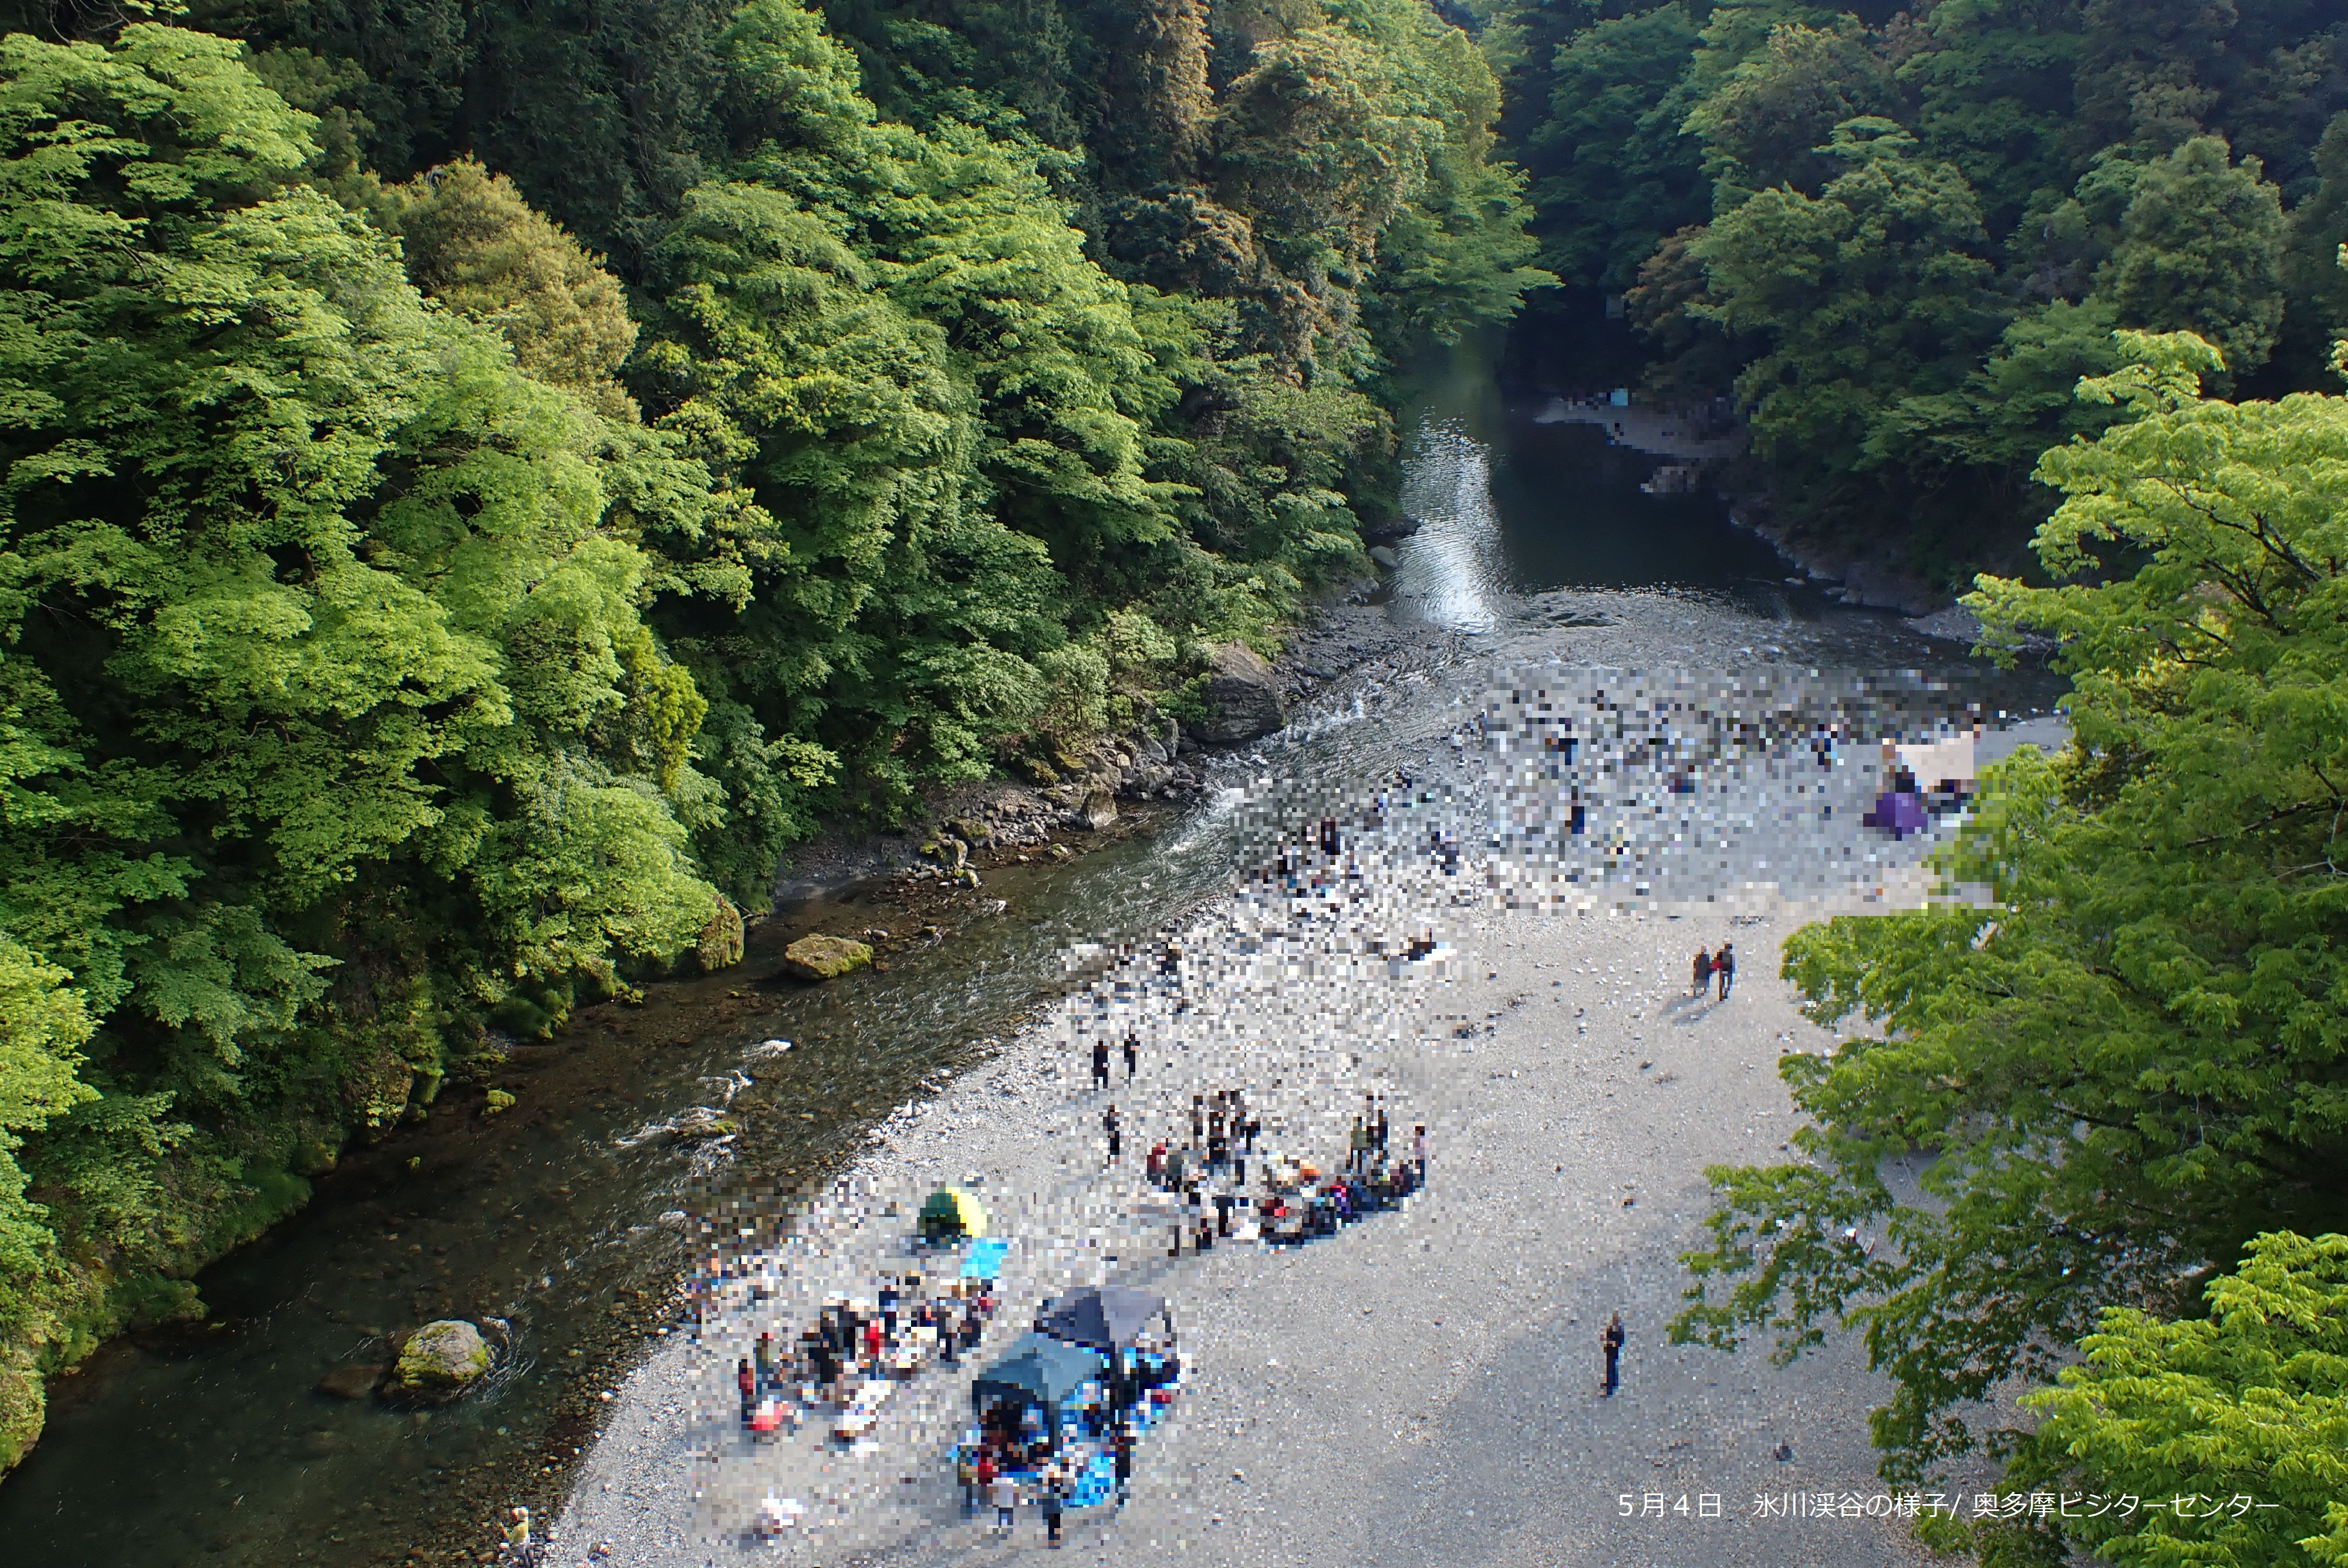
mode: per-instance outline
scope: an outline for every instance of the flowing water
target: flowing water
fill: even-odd
[[[555,1498],[561,1457],[586,1437],[594,1390],[659,1317],[658,1293],[684,1260],[683,1211],[747,1227],[770,1222],[797,1187],[848,1155],[870,1123],[984,1050],[1100,945],[1148,938],[1322,814],[1356,815],[1383,794],[1390,829],[1489,862],[1511,889],[1540,899],[1869,898],[1921,854],[1860,828],[1871,749],[1847,743],[1831,767],[1810,746],[1821,724],[1859,739],[1935,733],[1970,709],[2024,714],[2053,699],[2044,678],[1999,677],[1886,619],[1832,607],[1705,496],[1643,491],[1663,461],[1502,398],[1473,348],[1434,368],[1412,417],[1406,506],[1424,526],[1400,547],[1387,613],[1444,630],[1452,651],[1348,687],[1268,743],[1213,764],[1215,789],[1200,805],[1068,863],[1005,868],[987,880],[1007,911],[969,915],[943,943],[822,989],[769,979],[780,944],[810,928],[855,929],[894,916],[856,892],[764,923],[738,970],[655,988],[644,1006],[588,1009],[555,1045],[520,1049],[501,1077],[520,1103],[485,1122],[478,1092],[450,1095],[423,1125],[347,1156],[304,1212],[199,1281],[211,1315],[201,1326],[120,1339],[54,1387],[47,1435],[0,1491],[0,1538],[7,1564],[261,1567],[393,1560],[481,1525],[492,1502]],[[503,1320],[514,1348],[494,1389],[446,1410],[408,1413],[314,1392],[323,1373],[380,1358],[385,1334],[443,1314]],[[730,1143],[689,1145],[667,1134],[696,1105],[726,1112],[742,1128]]]

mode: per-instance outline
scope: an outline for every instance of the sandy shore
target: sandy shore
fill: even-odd
[[[1901,1525],[1864,1512],[1879,1493],[1863,1416],[1881,1390],[1848,1344],[1776,1369],[1757,1348],[1732,1357],[1664,1343],[1684,1280],[1674,1259],[1700,1237],[1706,1164],[1775,1157],[1796,1122],[1775,1066],[1782,1051],[1826,1047],[1775,973],[1778,943],[1813,912],[1512,907],[1467,866],[1371,861],[1321,897],[1239,896],[1201,919],[1177,984],[1130,968],[1067,999],[983,1070],[895,1116],[767,1267],[773,1290],[659,1353],[632,1377],[554,1533],[550,1562],[582,1563],[602,1542],[613,1563],[1003,1562],[1043,1550],[1041,1521],[1025,1513],[1009,1543],[963,1518],[943,1450],[967,1421],[970,1368],[928,1371],[898,1392],[862,1452],[846,1452],[809,1430],[757,1446],[736,1426],[731,1369],[762,1328],[792,1338],[829,1291],[865,1293],[882,1266],[901,1267],[914,1205],[940,1180],[975,1178],[1014,1246],[1004,1272],[1004,1305],[977,1364],[1025,1328],[1038,1301],[1070,1284],[1116,1278],[1169,1298],[1194,1372],[1177,1417],[1143,1442],[1129,1507],[1070,1514],[1068,1550],[1122,1563],[1877,1564],[1913,1554]],[[1269,1146],[1332,1163],[1366,1090],[1389,1095],[1397,1131],[1424,1121],[1435,1147],[1428,1190],[1406,1206],[1298,1249],[1231,1245],[1174,1261],[1134,1216],[1141,1151],[1184,1115],[1192,1091],[1231,1083],[1263,1108]],[[1146,1041],[1140,1079],[1092,1090],[1086,1040],[1134,1028]],[[1689,999],[1688,954],[1733,937],[1743,961],[1732,999]],[[1618,1309],[1631,1331],[1620,1397],[1597,1398],[1599,1327]],[[1765,1517],[1756,1499],[1833,1492],[1858,1518]],[[762,1544],[747,1529],[768,1495],[806,1507],[799,1528]],[[1112,1099],[1128,1118],[1125,1162],[1105,1171],[1097,1121]],[[1417,963],[1382,956],[1430,935],[1442,945]]]

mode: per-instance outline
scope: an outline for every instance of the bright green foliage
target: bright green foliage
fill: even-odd
[[[2064,1539],[2107,1562],[2145,1565],[2188,1562],[2220,1568],[2273,1568],[2348,1563],[2348,1235],[2303,1236],[2282,1231],[2252,1238],[2240,1267],[2211,1281],[2204,1293],[2208,1316],[2169,1322],[2136,1308],[2111,1308],[2081,1344],[2085,1363],[2063,1369],[2056,1386],[2024,1398],[2040,1424],[2008,1466],[2008,1488],[2137,1496],[2152,1506],[2133,1519],[2112,1514],[2063,1522],[2063,1537],[2048,1530],[2008,1526],[1983,1556],[1992,1564],[2022,1561]]]
[[[2026,752],[1985,780],[1980,812],[1942,862],[1951,881],[1986,887],[1990,901],[1812,926],[1787,943],[1785,968],[1821,1024],[1860,1015],[1877,1027],[1824,1057],[1789,1057],[1784,1072],[1811,1125],[1797,1135],[1797,1163],[1711,1172],[1722,1203],[1680,1333],[1723,1345],[1762,1330],[1797,1348],[1836,1321],[1857,1327],[1897,1388],[1873,1425],[1890,1475],[1913,1476],[1974,1440],[1960,1409],[2012,1377],[2048,1379],[2112,1304],[2160,1307],[2194,1271],[2223,1267],[2260,1232],[2348,1230],[2340,1172],[2348,1152],[2348,927],[2338,781],[2348,774],[2348,658],[2341,613],[2348,538],[2348,399],[2308,395],[2237,405],[2196,396],[2217,355],[2197,338],[2122,335],[2129,364],[2082,389],[2134,417],[2045,455],[2038,477],[2065,497],[2037,539],[2044,569],[2061,578],[2140,561],[2133,575],[2047,589],[1986,577],[1972,600],[1995,642],[2024,628],[2061,638],[2076,741],[2053,761]],[[1919,1154],[1924,1203],[1895,1198],[1881,1164]],[[1852,1225],[1884,1241],[1870,1257],[1840,1238]]]
[[[449,307],[498,328],[514,352],[518,368],[534,379],[579,392],[606,416],[633,420],[637,411],[616,378],[638,335],[617,281],[562,231],[530,207],[511,181],[468,158],[388,191],[387,226],[400,236],[410,277],[423,289]]]
[[[387,236],[300,179],[314,123],[264,88],[225,40],[140,24],[111,47],[0,42],[0,528],[8,832],[0,841],[0,946],[12,1015],[0,1098],[63,1249],[54,1254],[0,1170],[0,1220],[12,1248],[40,1254],[0,1300],[19,1327],[65,1304],[84,1316],[112,1276],[201,1257],[252,1227],[259,1198],[299,1187],[282,1166],[303,1118],[385,1117],[512,992],[556,990],[688,948],[716,905],[687,854],[676,809],[700,787],[686,761],[700,701],[638,620],[653,568],[631,537],[665,495],[673,528],[709,511],[708,484],[655,442],[520,374],[499,333],[423,299]],[[167,1155],[173,1201],[154,1201]]]

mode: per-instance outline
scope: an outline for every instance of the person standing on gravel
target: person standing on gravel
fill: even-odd
[[[1694,956],[1692,968],[1692,998],[1700,999],[1707,989],[1711,979],[1713,962],[1710,953],[1700,945]]]
[[[1121,1149],[1121,1119],[1116,1104],[1112,1102],[1102,1119],[1107,1142],[1107,1163],[1114,1164],[1119,1160]]]
[[[750,1422],[755,1412],[757,1392],[757,1381],[749,1358],[744,1357],[738,1360],[736,1380],[739,1398],[741,1419],[746,1427]]]
[[[1017,1484],[1009,1474],[997,1472],[991,1488],[991,1500],[996,1511],[996,1532],[1007,1537],[1014,1529],[1017,1499]]]
[[[1725,942],[1713,960],[1713,968],[1719,979],[1718,999],[1725,1001],[1730,996],[1735,978],[1735,960],[1732,943]]]
[[[1129,1031],[1123,1043],[1123,1058],[1128,1081],[1132,1081],[1137,1071],[1139,1043],[1137,1033]]]
[[[1388,1114],[1383,1101],[1380,1101],[1372,1128],[1372,1142],[1375,1154],[1382,1161],[1388,1153],[1390,1131]]]
[[[1095,1040],[1091,1052],[1094,1086],[1097,1090],[1107,1089],[1109,1078],[1109,1048],[1106,1040]]]
[[[1062,1516],[1065,1501],[1065,1482],[1060,1466],[1056,1460],[1045,1468],[1039,1479],[1036,1501],[1043,1517],[1049,1548],[1057,1550],[1061,1544]]]
[[[1413,1157],[1416,1167],[1417,1187],[1424,1188],[1426,1179],[1426,1170],[1429,1145],[1425,1124],[1416,1124],[1413,1142]]]
[[[1601,1333],[1601,1347],[1604,1361],[1604,1376],[1601,1397],[1611,1397],[1617,1392],[1620,1383],[1620,1356],[1627,1336],[1618,1310],[1613,1313]]]
[[[517,1505],[510,1510],[511,1523],[503,1531],[503,1546],[511,1563],[521,1568],[535,1568],[537,1555],[532,1535],[530,1511],[526,1506]]]
[[[1133,1463],[1133,1433],[1129,1421],[1120,1420],[1113,1444],[1113,1459],[1116,1505],[1120,1508],[1128,1501]]]

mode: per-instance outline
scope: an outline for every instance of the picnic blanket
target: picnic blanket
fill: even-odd
[[[960,1270],[961,1278],[992,1280],[998,1277],[1000,1266],[1007,1253],[1009,1242],[996,1237],[973,1241]]]

